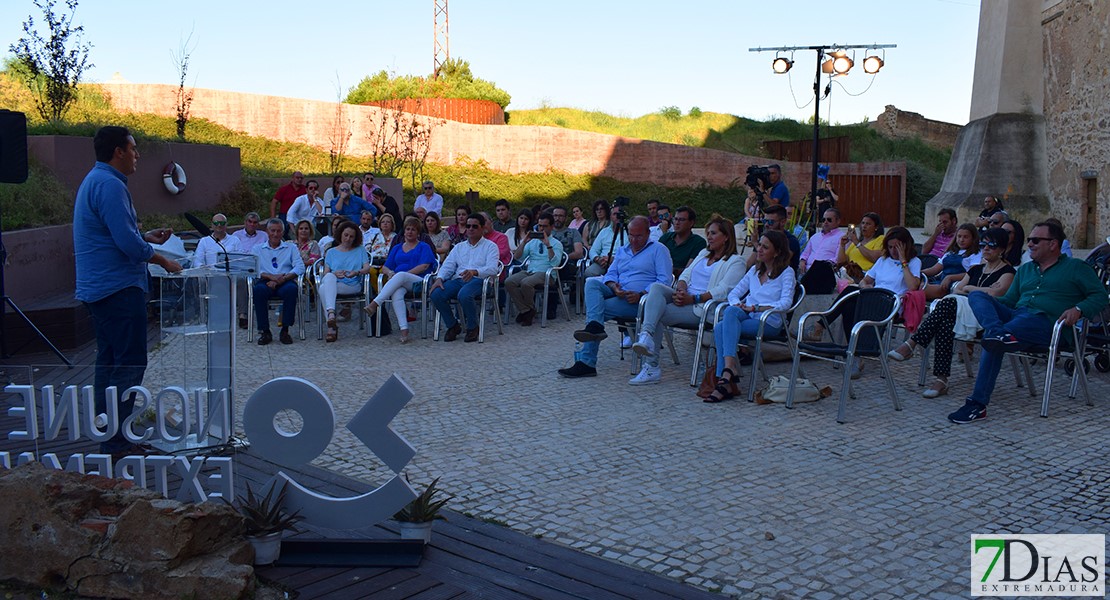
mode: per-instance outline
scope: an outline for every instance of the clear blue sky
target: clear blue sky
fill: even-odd
[[[817,53],[799,52],[790,75],[773,75],[770,65],[774,53],[749,53],[749,47],[893,43],[899,47],[886,51],[886,66],[875,78],[862,72],[863,51],[857,51],[856,69],[833,85],[832,101],[822,101],[821,118],[843,123],[875,118],[887,103],[940,120],[963,124],[968,118],[980,0],[917,0],[910,2],[844,0],[838,3],[809,0],[690,0],[685,2],[578,0],[539,2],[497,0],[455,0],[450,3],[450,50],[452,58],[468,59],[476,76],[493,81],[513,95],[509,110],[550,105],[602,110],[617,115],[637,116],[671,106],[729,113],[759,119],[780,115],[805,121],[813,115],[812,82]],[[199,87],[335,101],[337,76],[345,92],[363,77],[383,69],[400,74],[429,74],[433,66],[433,0],[376,1],[326,0],[319,2],[204,0],[171,3],[152,0],[82,0],[75,17],[93,46],[88,81],[108,81],[116,72],[130,82],[177,84],[176,67],[170,55],[192,31],[194,50],[188,79]],[[29,14],[42,19],[30,0],[5,0],[0,35],[4,51],[21,36],[21,23]]]

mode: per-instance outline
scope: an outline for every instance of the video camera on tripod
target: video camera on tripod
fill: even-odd
[[[770,172],[769,167],[755,165],[751,165],[747,170],[745,181],[745,186],[754,192],[756,201],[760,212],[765,208],[765,191],[771,187]]]
[[[614,199],[610,209],[611,212],[617,216],[619,222],[624,223],[627,217],[627,213],[624,209],[631,203],[629,197],[619,196]]]

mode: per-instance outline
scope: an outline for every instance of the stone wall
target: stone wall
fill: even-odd
[[[623,181],[652,183],[665,186],[690,187],[705,183],[724,187],[742,177],[750,164],[766,164],[769,159],[720,151],[553,127],[474,125],[415,116],[434,126],[428,162],[446,165],[481,160],[492,169],[512,174],[554,171],[612,177]],[[337,130],[352,133],[346,151],[351,156],[372,155],[372,137],[385,109],[373,106],[354,105],[196,88],[191,109],[193,117],[204,118],[249,135],[305,144],[328,151]],[[174,116],[175,86],[159,84],[112,84],[101,85],[118,110]],[[810,189],[810,163],[782,162],[784,178],[794,192]],[[833,172],[853,170],[852,163],[831,165]],[[892,163],[873,163],[874,169]]]
[[[883,113],[874,121],[870,123],[870,127],[886,137],[900,139],[917,137],[927,144],[936,148],[951,149],[962,126],[945,122],[928,119],[917,113],[899,110],[894,105],[887,105]]]
[[[1100,0],[1064,0],[1048,3],[1042,16],[1045,70],[1045,111],[1048,173],[1051,196],[1051,213],[1062,221],[1069,234],[1080,247],[1091,247],[1110,234],[1110,195],[1106,192],[1110,179],[1110,67],[1110,3]]]

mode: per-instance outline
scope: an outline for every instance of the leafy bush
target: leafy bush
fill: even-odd
[[[28,180],[21,184],[8,184],[0,185],[0,214],[4,231],[68,223],[72,221],[73,209],[73,195],[47,168],[31,158],[29,162]]]
[[[700,107],[694,106],[689,110],[688,116],[692,118],[700,118],[703,113]]]
[[[677,120],[682,117],[682,113],[680,109],[676,106],[666,106],[659,110],[660,115],[667,119],[673,120]]]
[[[474,77],[467,61],[452,59],[442,66],[439,78],[407,75],[392,77],[384,70],[366,78],[350,89],[344,102],[358,104],[366,102],[392,100],[407,98],[453,98],[495,101],[503,110],[510,103],[511,97],[509,93],[497,87],[495,83]]]

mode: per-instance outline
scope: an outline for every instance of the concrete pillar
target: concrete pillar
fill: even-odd
[[[1027,227],[1048,216],[1049,196],[1044,108],[1043,45],[1040,19],[1042,0],[982,0],[975,62],[970,121],[959,133],[940,192],[927,203],[925,221],[928,232],[936,225],[936,212],[942,208],[955,208],[960,222],[972,221],[982,209],[982,199],[989,194],[1003,200],[1007,212]]]

